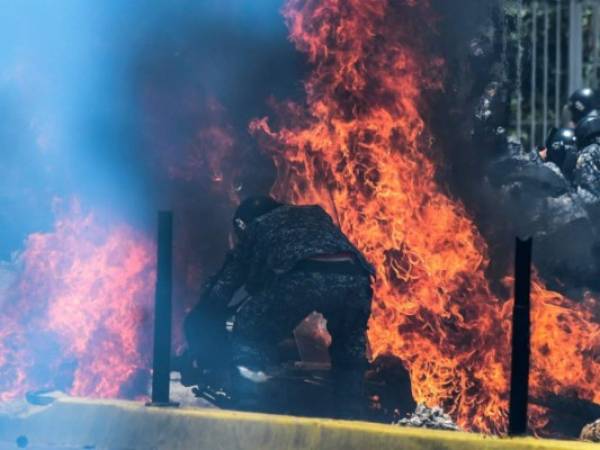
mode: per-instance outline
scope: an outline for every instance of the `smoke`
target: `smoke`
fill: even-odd
[[[77,254],[77,247],[102,246],[102,239],[87,240],[89,230],[100,236],[110,236],[113,230],[103,223],[124,223],[143,235],[142,242],[153,239],[157,209],[175,210],[175,343],[180,346],[180,318],[197,299],[200,282],[219,265],[229,242],[229,222],[238,200],[249,194],[268,191],[275,177],[271,161],[261,154],[246,130],[250,118],[264,114],[270,96],[293,98],[303,94],[301,82],[306,66],[287,38],[287,30],[280,13],[281,1],[265,0],[258,5],[242,0],[210,1],[104,2],[94,5],[68,0],[58,7],[49,0],[30,0],[4,5],[0,25],[3,50],[0,56],[0,158],[3,176],[0,185],[0,261],[0,303],[8,321],[25,324],[26,309],[17,306],[29,298],[27,292],[10,295],[15,283],[31,285],[30,274],[19,265],[23,254],[31,254],[32,236],[39,235],[68,239],[59,226],[70,217],[55,217],[53,206],[57,199],[74,200],[98,222],[79,232],[68,247],[55,241],[56,252],[39,255],[57,263],[57,272],[37,271],[34,275],[58,289],[60,279],[76,276],[78,264],[61,264]],[[35,319],[40,323],[58,304],[52,296],[40,307]],[[21,330],[0,344],[23,346],[27,331],[20,325]],[[111,261],[94,275],[100,283],[111,280],[104,271],[120,263]],[[73,301],[90,302],[94,296],[77,293]],[[108,342],[100,340],[88,344],[99,349]],[[148,278],[126,281],[148,285]],[[21,363],[14,358],[9,362],[10,370]],[[130,300],[147,304],[148,298]]]
[[[512,25],[500,1],[491,0],[484,2],[477,2],[459,11],[437,1],[441,40],[434,43],[447,62],[446,91],[433,101],[429,123],[443,162],[438,175],[453,193],[465,203],[489,245],[492,258],[489,272],[493,280],[512,270],[514,236],[533,236],[535,241],[534,264],[551,288],[583,300],[586,290],[599,288],[598,281],[597,232],[594,228],[594,221],[571,185],[560,173],[558,167],[543,164],[531,153],[527,154],[518,145],[509,145],[507,137],[512,90],[511,81],[515,79],[514,64],[517,48],[511,35]]]
[[[229,221],[239,197],[268,191],[275,177],[271,161],[261,154],[246,130],[251,118],[265,114],[269,97],[294,98],[301,95],[305,62],[287,39],[287,29],[280,13],[281,0],[269,0],[254,4],[241,0],[193,2],[189,1],[127,2],[105,2],[92,6],[73,1],[62,2],[59,9],[51,1],[33,0],[5,5],[0,25],[4,50],[0,59],[0,147],[4,149],[0,157],[4,175],[0,185],[0,258],[7,260],[12,252],[19,251],[29,233],[52,229],[53,220],[52,199],[77,197],[84,207],[103,211],[105,215],[122,217],[152,234],[156,209],[167,208],[175,210],[178,275],[198,287],[199,279],[216,269],[228,244]]]

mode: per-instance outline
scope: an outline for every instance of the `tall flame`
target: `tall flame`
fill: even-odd
[[[511,302],[492,293],[485,274],[488,263],[487,246],[460,202],[450,197],[437,181],[432,147],[420,109],[424,91],[439,88],[443,62],[427,53],[423,37],[432,30],[423,18],[431,16],[429,2],[409,0],[393,3],[382,0],[288,0],[283,11],[295,46],[306,54],[314,69],[305,84],[306,106],[289,102],[279,105],[275,126],[266,118],[254,120],[249,127],[274,159],[279,175],[272,194],[297,203],[319,203],[328,210],[344,231],[377,267],[378,275],[374,285],[374,303],[369,328],[369,342],[374,356],[389,353],[399,356],[409,368],[416,401],[444,406],[464,428],[497,432],[506,429]],[[598,359],[588,357],[593,348],[598,349],[598,326],[585,311],[536,282],[534,292],[534,326],[533,375],[534,392],[570,386],[587,399],[599,394]],[[532,424],[536,429],[544,425],[542,410],[536,409]]]
[[[132,386],[137,382],[143,382],[149,372],[148,331],[152,329],[149,317],[153,288],[154,264],[153,245],[145,236],[125,225],[104,223],[91,213],[85,214],[76,202],[71,209],[59,217],[52,232],[31,234],[26,243],[26,248],[19,258],[16,278],[2,300],[2,314],[0,330],[0,400],[9,400],[29,390],[43,388],[62,388],[74,395],[101,397],[135,396],[146,392],[147,386]]]

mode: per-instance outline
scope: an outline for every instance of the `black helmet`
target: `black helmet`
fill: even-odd
[[[250,197],[241,202],[235,213],[233,220],[234,228],[237,234],[243,233],[249,224],[255,219],[283,205],[269,196],[253,196],[255,197]]]
[[[569,128],[552,128],[549,133],[544,144],[547,150],[547,159],[560,167],[562,167],[568,153],[575,153],[577,150],[577,142],[574,129]]]
[[[593,143],[598,143],[600,140],[600,116],[597,112],[593,112],[578,122],[575,132],[578,148],[582,149]]]
[[[591,112],[599,108],[600,106],[600,102],[599,97],[596,91],[590,88],[577,89],[569,98],[568,103],[568,108],[571,114],[572,121],[576,124]]]

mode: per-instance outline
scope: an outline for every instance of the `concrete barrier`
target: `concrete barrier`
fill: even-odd
[[[306,418],[228,411],[204,408],[168,408],[146,407],[141,403],[115,400],[97,400],[62,397],[45,406],[27,406],[0,413],[0,448],[57,449],[149,449],[182,450],[194,449],[205,450],[292,450],[309,449],[338,450],[422,450],[445,449],[449,450],[494,449],[528,450],[539,449],[599,449],[596,444],[528,438],[504,439],[466,433],[427,430],[369,423]]]

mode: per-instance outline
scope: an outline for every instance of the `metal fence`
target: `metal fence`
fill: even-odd
[[[512,116],[511,131],[531,148],[543,141],[550,127],[561,125],[563,114],[563,106],[573,91],[584,86],[598,87],[600,62],[600,0],[505,0],[506,22],[504,34],[508,55],[514,87],[511,106]]]

